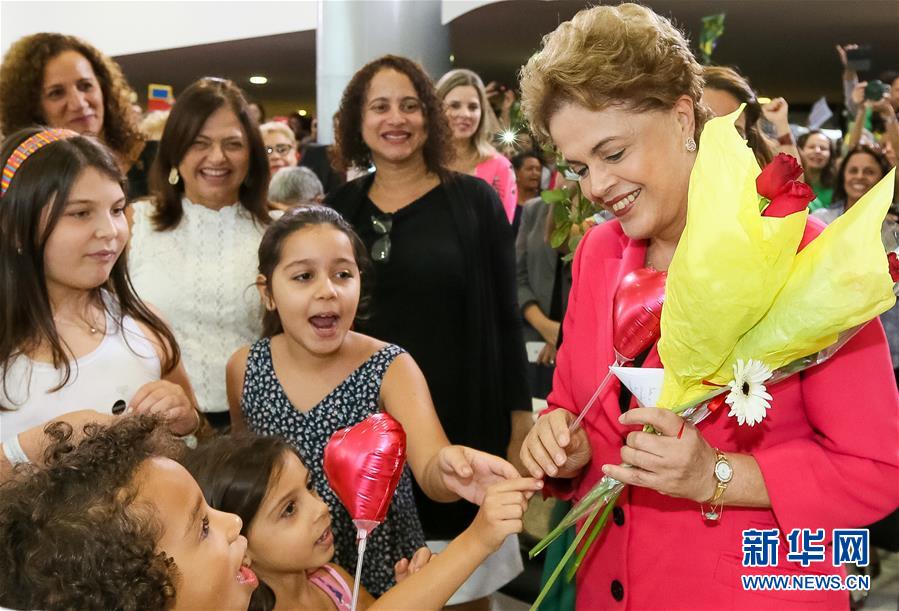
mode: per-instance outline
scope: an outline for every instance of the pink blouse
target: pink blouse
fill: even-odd
[[[490,158],[477,165],[475,175],[484,180],[495,189],[501,200],[509,222],[513,222],[517,200],[517,187],[515,174],[510,161],[499,152]]]
[[[597,539],[577,575],[577,609],[677,609],[847,608],[848,598],[846,591],[744,591],[740,575],[845,575],[845,567],[832,567],[831,529],[860,527],[878,520],[899,505],[899,399],[883,328],[877,319],[867,325],[830,360],[767,389],[775,397],[764,421],[755,427],[739,426],[725,406],[698,427],[707,442],[723,451],[750,454],[757,460],[771,500],[772,508],[726,507],[719,523],[705,523],[696,502],[665,496],[647,488],[628,486],[622,494],[602,536]],[[647,243],[629,239],[615,220],[588,230],[577,251],[573,267],[573,281],[548,409],[580,411],[613,361],[611,320],[614,289],[624,275],[643,265]],[[631,427],[619,425],[618,382],[611,383],[583,423],[593,450],[593,459],[574,480],[546,479],[547,491],[563,498],[581,498],[602,476],[602,464],[621,464],[620,450]],[[779,528],[778,565],[770,568],[742,566],[742,530]],[[786,559],[788,533],[795,528],[825,529],[828,560],[805,567]],[[655,346],[643,365],[647,367],[662,366]],[[804,244],[820,232],[820,225],[810,220]]]

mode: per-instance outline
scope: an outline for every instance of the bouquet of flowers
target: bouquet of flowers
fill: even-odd
[[[612,368],[642,404],[668,408],[696,424],[725,404],[741,426],[760,423],[772,405],[766,387],[828,359],[865,324],[894,305],[899,277],[899,253],[885,254],[880,238],[882,223],[893,198],[894,169],[853,206],[801,249],[806,237],[807,203],[815,197],[808,186],[795,180],[803,172],[792,157],[780,154],[763,172],[733,126],[743,107],[731,115],[711,120],[704,128],[702,143],[690,179],[686,225],[668,271],[658,348],[664,370]],[[556,528],[531,551],[532,558],[569,527],[586,517],[574,540],[532,607],[536,609],[556,578],[577,552],[567,574],[570,579],[603,527],[624,485],[607,475],[576,504]]]

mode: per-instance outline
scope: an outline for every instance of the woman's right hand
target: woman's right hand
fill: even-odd
[[[570,424],[576,416],[568,410],[556,409],[540,417],[525,439],[521,451],[521,460],[525,467],[534,478],[541,479],[547,476],[558,478],[574,478],[592,458],[592,449],[584,429],[580,427],[572,433],[568,431]]]

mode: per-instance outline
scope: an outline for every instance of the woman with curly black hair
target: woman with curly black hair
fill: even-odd
[[[68,35],[42,32],[21,38],[10,47],[0,67],[0,132],[10,134],[20,129],[35,125],[70,129],[79,133],[97,136],[116,153],[121,169],[128,173],[130,199],[146,195],[148,191],[146,174],[152,162],[151,150],[146,150],[132,107],[135,95],[116,62],[82,39]]]
[[[258,582],[252,571],[245,565],[246,539],[240,535],[241,518],[208,507],[195,480],[175,460],[179,445],[150,417],[129,417],[106,428],[96,425],[85,426],[83,442],[74,447],[72,426],[60,422],[46,428],[52,444],[47,450],[47,466],[21,468],[16,477],[0,486],[0,606],[19,609],[89,609],[132,610],[229,609],[244,611]]]

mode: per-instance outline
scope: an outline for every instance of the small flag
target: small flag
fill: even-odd
[[[808,120],[808,125],[809,129],[817,129],[834,115],[827,105],[826,98],[823,96],[815,102],[811,108]]]
[[[163,111],[170,110],[174,102],[173,90],[171,86],[167,85],[150,83],[148,86],[147,102],[147,111]]]
[[[702,18],[702,28],[699,39],[699,49],[702,55],[703,63],[707,65],[711,63],[711,56],[716,46],[718,38],[724,33],[724,25],[725,13],[706,16]]]

